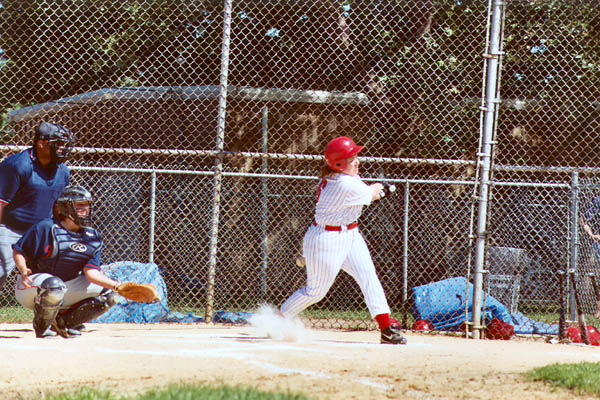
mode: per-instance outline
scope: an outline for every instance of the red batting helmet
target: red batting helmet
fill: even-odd
[[[486,333],[486,337],[490,339],[501,340],[509,340],[514,334],[514,328],[512,325],[500,320],[496,318],[492,318],[494,319],[487,325]]]
[[[412,330],[415,331],[419,331],[428,332],[435,329],[433,323],[427,320],[418,320],[413,323]]]
[[[593,326],[590,325],[586,326],[588,333],[588,338],[591,345],[596,346],[600,346],[600,332]],[[566,329],[566,334],[567,338],[571,339],[573,343],[581,343],[583,342],[580,329],[574,326],[573,326]]]
[[[331,140],[327,145],[325,149],[325,158],[329,167],[336,172],[341,172],[347,167],[347,159],[355,156],[365,147],[356,145],[352,139],[348,137],[343,136]]]
[[[574,343],[582,343],[582,339],[580,330],[577,327],[574,326],[567,328],[566,333],[567,338],[568,338]]]
[[[588,337],[592,346],[600,346],[600,333],[594,326],[588,325],[587,324],[588,336]]]

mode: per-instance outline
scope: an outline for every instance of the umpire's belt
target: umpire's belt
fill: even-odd
[[[354,222],[350,224],[345,226],[334,226],[326,225],[322,227],[327,231],[338,231],[349,230],[354,229],[358,227],[358,222]],[[314,226],[319,226],[316,222],[315,220],[313,223]]]

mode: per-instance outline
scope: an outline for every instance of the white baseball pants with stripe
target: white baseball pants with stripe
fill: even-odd
[[[65,282],[66,289],[62,309],[67,308],[85,299],[98,296],[103,290],[106,291],[103,287],[88,281],[84,274],[82,274],[77,277],[69,281]],[[37,294],[37,288],[41,286],[42,282],[46,279],[54,276],[47,273],[37,273],[30,276],[33,282],[31,289],[22,287],[22,276],[18,274],[15,289],[15,296],[18,302],[24,307],[30,309],[34,309],[34,301]]]
[[[359,285],[372,318],[380,314],[389,314],[390,310],[381,284],[377,276],[376,271],[367,246],[358,228],[340,231],[326,231],[323,227],[311,225],[304,236],[303,247],[303,254],[306,260],[307,285],[296,291],[285,301],[280,310],[285,317],[294,317],[311,305],[316,303],[325,297],[341,269],[350,274]]]

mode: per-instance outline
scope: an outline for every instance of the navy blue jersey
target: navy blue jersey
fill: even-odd
[[[102,240],[99,232],[92,228],[83,228],[76,232],[71,232],[63,228],[57,219],[45,219],[29,229],[12,247],[14,249],[25,256],[29,268],[35,273],[45,272],[57,276],[66,282],[75,278],[86,268],[100,269]]]
[[[0,165],[0,202],[7,203],[3,210],[1,223],[18,232],[23,232],[42,219],[51,217],[53,205],[65,187],[69,185],[70,173],[66,165],[62,164],[44,169],[34,154],[33,148],[6,158]]]

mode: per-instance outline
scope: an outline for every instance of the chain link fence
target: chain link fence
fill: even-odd
[[[305,282],[305,271],[294,265],[305,229],[312,223],[317,179],[326,142],[345,134],[367,148],[361,153],[361,177],[397,184],[397,194],[364,210],[360,224],[393,311],[409,328],[416,317],[416,288],[457,278],[472,282],[481,154],[482,113],[492,1],[446,0],[259,1],[231,2],[167,0],[0,0],[0,150],[4,157],[31,146],[33,128],[45,120],[63,123],[77,135],[75,154],[69,162],[73,182],[90,188],[97,198],[96,223],[105,240],[104,263],[126,260],[157,263],[166,284],[170,310],[211,316],[215,310],[252,311],[264,302],[279,305]],[[587,274],[597,271],[593,238],[582,230],[597,175],[600,72],[600,12],[595,2],[521,1],[507,1],[502,26],[498,111],[495,116],[485,261],[485,302],[495,299],[513,315],[523,316],[522,332],[539,333],[539,323],[553,325],[558,319],[559,296],[557,270],[577,269],[588,318],[595,324],[596,302]],[[326,298],[302,315],[310,326],[332,328],[373,328],[357,284],[341,273]],[[459,306],[442,291],[430,294],[441,309],[464,316],[470,295],[466,286]],[[20,319],[10,285],[0,295],[1,319],[10,322]],[[444,312],[433,315],[434,323],[442,323]]]

